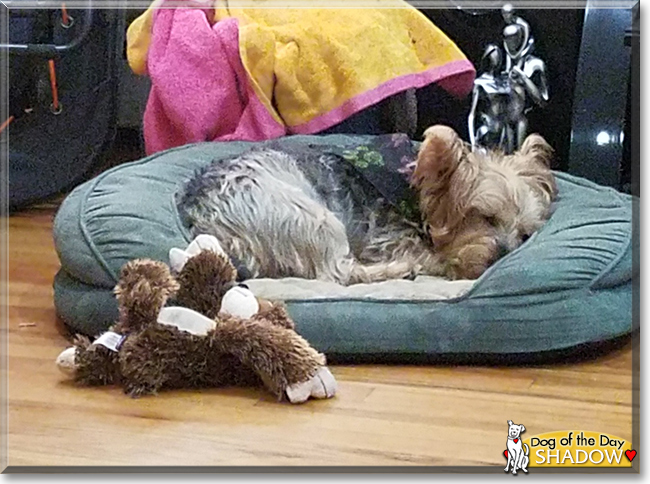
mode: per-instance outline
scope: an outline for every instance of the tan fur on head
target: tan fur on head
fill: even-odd
[[[550,166],[553,151],[543,138],[536,134],[529,135],[519,151],[511,155],[494,152],[473,152],[451,128],[444,126],[433,126],[425,131],[425,136],[411,180],[412,185],[420,191],[420,207],[436,250],[446,265],[445,275],[452,278],[476,278],[501,256],[516,248],[542,226],[548,217],[550,206],[558,191]]]

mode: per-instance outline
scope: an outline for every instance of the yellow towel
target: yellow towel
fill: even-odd
[[[459,48],[421,13],[402,0],[379,0],[364,3],[375,8],[326,8],[323,1],[300,2],[319,8],[265,8],[279,3],[265,0],[249,0],[244,4],[256,7],[237,8],[238,1],[216,0],[214,4],[214,17],[208,20],[212,23],[231,17],[237,18],[239,23],[239,47],[241,58],[256,94],[275,119],[291,127],[308,125],[328,113],[345,108],[345,103],[373,93],[359,102],[368,105],[408,87],[420,87],[445,77],[473,72],[473,68]],[[162,1],[157,0],[146,12],[132,23],[127,34],[127,52],[129,64],[136,74],[145,74],[147,51],[150,43],[153,11]],[[471,87],[465,80],[460,92],[468,91]],[[397,79],[403,80],[398,86],[390,83]],[[386,85],[391,92],[381,92]]]

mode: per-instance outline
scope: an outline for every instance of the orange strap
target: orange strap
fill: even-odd
[[[52,94],[52,108],[53,112],[57,113],[60,111],[60,107],[58,95],[58,90],[56,78],[56,73],[54,60],[50,59],[48,62],[49,66],[49,71],[50,79]]]
[[[2,133],[9,125],[14,119],[14,116],[12,115],[0,125],[0,133]]]

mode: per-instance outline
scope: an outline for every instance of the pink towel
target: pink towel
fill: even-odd
[[[157,9],[154,15],[155,26],[147,60],[147,69],[152,85],[144,116],[144,135],[147,154],[194,142],[242,140],[256,141],[275,138],[286,134],[286,128],[275,121],[253,92],[239,54],[238,23],[233,17],[210,26],[203,9]]]

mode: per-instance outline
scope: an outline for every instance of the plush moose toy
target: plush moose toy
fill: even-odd
[[[215,237],[200,234],[185,250],[175,249],[170,250],[170,267],[159,261],[140,259],[129,262],[123,267],[115,291],[119,307],[119,317],[116,324],[93,342],[83,336],[75,337],[75,346],[64,350],[57,359],[57,366],[77,382],[86,385],[121,385],[126,393],[134,397],[155,393],[163,389],[201,387],[246,386],[263,386],[280,399],[284,396],[292,403],[302,403],[311,398],[329,398],[335,395],[337,386],[336,381],[325,365],[325,356],[316,351],[295,331],[293,322],[281,304],[257,299],[246,286],[235,282],[236,271]]]

